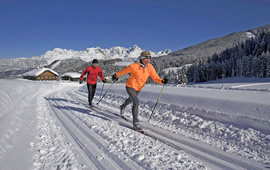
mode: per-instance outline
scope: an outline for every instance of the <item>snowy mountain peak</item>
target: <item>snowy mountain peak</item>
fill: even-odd
[[[138,45],[135,45],[131,48],[135,50],[136,49],[142,50],[141,49]]]
[[[99,59],[107,60],[112,59],[121,58],[119,59],[137,58],[143,50],[137,45],[132,46],[134,47],[128,48],[117,46],[113,47],[109,49],[104,49],[100,47],[92,47],[88,48],[87,47],[85,51],[77,51],[70,49],[70,50],[58,48],[55,48],[52,50],[47,51],[46,53],[39,57],[42,59],[46,60],[48,65],[52,63],[52,62],[56,60],[75,59],[80,59],[85,61],[88,62],[92,61],[94,58]],[[165,49],[167,50],[157,52],[153,52],[151,51],[152,56],[155,57],[163,55],[166,55],[172,52],[170,49]]]

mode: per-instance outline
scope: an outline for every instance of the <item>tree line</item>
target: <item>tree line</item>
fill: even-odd
[[[214,54],[209,58],[207,62],[198,61],[190,67],[187,70],[186,74],[189,82],[201,82],[218,79],[226,77],[256,77],[263,78],[270,77],[270,33],[262,32],[257,37],[249,39],[237,45],[233,48],[227,49],[218,54]]]

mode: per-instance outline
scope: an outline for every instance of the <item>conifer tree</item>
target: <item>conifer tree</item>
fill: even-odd
[[[269,79],[270,75],[270,56],[268,53],[267,60],[266,73],[266,77],[268,77]]]

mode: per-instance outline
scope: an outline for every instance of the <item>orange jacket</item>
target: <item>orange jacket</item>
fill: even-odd
[[[160,84],[162,84],[162,80],[157,74],[153,66],[150,64],[145,68],[144,68],[138,63],[134,63],[132,64],[131,64],[122,70],[117,73],[116,74],[117,77],[129,73],[131,73],[131,75],[127,82],[126,81],[126,86],[133,88],[137,91],[140,91],[144,86],[149,76],[156,82]]]

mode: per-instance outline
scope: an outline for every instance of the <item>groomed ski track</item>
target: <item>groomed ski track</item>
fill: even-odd
[[[46,98],[49,110],[59,123],[64,130],[65,135],[75,146],[75,152],[79,155],[79,159],[86,165],[86,169],[90,168],[93,169],[149,169],[150,167],[140,164],[140,160],[133,157],[129,157],[129,155],[112,149],[112,144],[107,142],[107,137],[88,122],[93,118],[104,120],[109,123],[113,123],[122,126],[122,129],[129,129],[131,134],[132,133],[157,140],[170,147],[177,152],[183,151],[189,155],[193,159],[197,160],[210,169],[264,169],[263,165],[255,161],[235,155],[207,145],[201,142],[197,141],[178,135],[177,136],[172,132],[156,127],[150,123],[144,122],[140,122],[146,134],[147,135],[141,134],[130,129],[132,127],[130,117],[128,122],[118,116],[118,113],[112,110],[108,107],[108,103],[102,102],[97,106],[92,109],[89,109],[87,103],[87,94],[73,87],[66,87],[66,88],[49,95]]]

